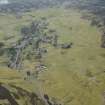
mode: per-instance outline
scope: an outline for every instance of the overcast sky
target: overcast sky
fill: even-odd
[[[9,3],[8,0],[0,0],[0,4],[8,4]]]

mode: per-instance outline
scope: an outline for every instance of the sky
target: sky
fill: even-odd
[[[0,0],[0,4],[8,4],[10,2],[7,0]]]

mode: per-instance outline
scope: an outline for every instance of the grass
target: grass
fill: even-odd
[[[100,36],[101,34],[99,30],[95,27],[90,26],[90,21],[81,19],[82,14],[81,12],[72,10],[56,9],[53,8],[48,10],[43,10],[33,11],[29,13],[25,13],[23,14],[23,18],[19,19],[15,19],[14,15],[4,16],[0,16],[0,28],[1,26],[0,35],[0,40],[3,41],[4,37],[8,36],[9,33],[13,35],[15,37],[14,38],[4,42],[6,43],[4,44],[9,45],[15,41],[20,37],[21,37],[18,31],[21,26],[30,23],[32,20],[37,19],[41,17],[46,17],[50,24],[49,27],[50,28],[56,29],[59,36],[59,43],[66,43],[73,42],[73,47],[70,49],[65,50],[53,48],[52,46],[47,46],[48,50],[48,54],[45,56],[44,63],[48,66],[48,70],[40,74],[39,80],[42,82],[38,83],[41,85],[43,91],[51,96],[55,97],[56,98],[64,103],[64,105],[100,105],[103,103],[103,99],[102,95],[105,90],[105,75],[103,71],[105,70],[105,56],[104,58],[105,53],[105,49],[100,48]],[[1,65],[0,72],[0,77],[14,78],[15,76],[20,78],[21,79],[8,80],[4,79],[0,81],[14,83],[25,88],[27,87],[30,90],[32,90],[34,85],[33,84],[29,86],[27,82],[23,81],[22,75],[18,72],[9,70]],[[34,62],[25,61],[25,68],[30,69],[34,69]],[[5,61],[5,57],[4,59],[0,61],[0,62]],[[6,70],[3,69],[5,68]]]

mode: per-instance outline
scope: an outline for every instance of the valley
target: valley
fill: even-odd
[[[105,42],[103,32],[104,34],[104,24],[103,22],[104,18],[101,18],[102,14],[98,15],[94,13],[93,9],[87,10],[89,9],[81,10],[83,7],[81,3],[81,8],[78,5],[78,8],[74,8],[66,5],[66,8],[56,6],[48,8],[38,9],[32,8],[31,10],[25,11],[16,10],[16,11],[7,10],[4,12],[5,9],[1,9],[0,16],[0,90],[6,88],[4,92],[8,91],[9,99],[4,96],[5,100],[1,99],[3,98],[2,92],[0,92],[0,105],[14,105],[11,103],[11,99],[16,101],[18,105],[105,105],[105,63],[104,65],[105,59],[105,51],[104,46]]]

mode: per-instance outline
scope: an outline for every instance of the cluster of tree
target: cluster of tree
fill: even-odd
[[[35,55],[34,52],[35,54],[35,49],[36,51],[39,47],[40,37],[44,34],[44,30],[46,29],[48,24],[46,24],[48,23],[41,20],[38,21],[35,21],[30,24],[30,26],[26,26],[22,27],[21,31],[22,37],[22,38],[18,40],[18,42],[10,48],[8,48],[8,52],[10,60],[9,59],[9,64],[8,66],[12,68],[20,68],[22,66],[22,62],[25,56],[26,58],[28,55],[28,58],[30,54]],[[29,49],[30,48],[28,47],[32,48],[28,51],[25,50]]]
[[[57,31],[53,29],[49,29],[48,26],[48,25],[47,21],[40,19],[42,20],[37,21],[37,20],[32,22],[29,26],[26,26],[22,27],[20,31],[21,31],[22,38],[21,38],[10,48],[8,48],[9,64],[7,65],[11,68],[20,69],[22,67],[22,63],[24,60],[25,59],[31,60],[32,58],[37,59],[38,59],[39,62],[43,57],[43,55],[47,53],[47,48],[40,46],[44,43],[45,44],[49,44],[53,46],[53,47],[65,49],[71,48],[72,44],[73,43],[69,43],[59,44],[58,41],[58,36],[56,32]],[[39,68],[42,68],[42,66],[39,66]]]
[[[11,0],[9,4],[4,5],[0,5],[0,12],[8,12],[12,13],[17,12],[25,12],[30,11],[31,8],[35,8],[36,9],[50,7],[56,6],[61,4],[65,1],[63,0],[16,0],[18,1],[14,0],[14,1]]]

